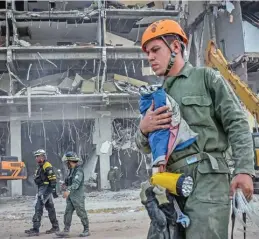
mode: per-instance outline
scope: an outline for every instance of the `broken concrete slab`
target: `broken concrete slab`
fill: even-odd
[[[74,90],[75,90],[79,88],[82,82],[82,81],[86,80],[82,77],[81,77],[77,72],[74,80],[72,84],[73,91]]]
[[[112,33],[108,32],[106,32],[106,39],[105,41],[106,45],[115,46],[125,46],[123,47],[130,46],[134,46],[134,42],[127,39],[123,37],[121,37]]]
[[[68,77],[66,77],[58,86],[59,89],[63,90],[68,91],[72,90],[73,87],[72,86],[74,80]]]
[[[158,9],[162,9],[164,8],[163,4],[164,5],[163,1],[157,1],[143,0],[139,1],[141,0],[119,0],[119,2],[123,3],[125,6],[126,4],[126,6],[131,8],[135,6],[137,8],[151,8]]]
[[[83,80],[82,83],[81,89],[81,93],[86,94],[90,94],[95,92],[96,90],[96,86],[95,88],[96,82],[97,77],[93,77],[87,80]]]
[[[120,92],[123,92],[131,94],[139,94],[139,90],[138,90],[139,88],[135,86],[133,86],[130,84],[126,82],[117,81],[119,82],[114,82],[115,85]]]
[[[148,83],[143,81],[138,80],[130,77],[124,76],[118,74],[114,74],[114,80],[119,81],[126,82],[134,86],[139,87],[144,85],[148,85]]]
[[[48,84],[54,86],[58,86],[61,82],[67,75],[67,72],[62,72],[64,73],[60,73],[49,75],[47,75],[43,77],[39,78],[35,80],[30,81],[30,86],[33,87],[41,85],[45,85]]]
[[[112,93],[117,92],[118,92],[118,91],[114,83],[112,82],[104,82],[103,87],[103,91],[106,92]]]
[[[40,86],[31,88],[31,90],[30,94],[33,95],[57,95],[61,94],[61,93],[58,88],[59,87],[48,85],[44,86]],[[29,94],[27,92],[27,88],[23,88],[23,89],[16,93],[15,95],[17,96],[21,95],[25,95]]]

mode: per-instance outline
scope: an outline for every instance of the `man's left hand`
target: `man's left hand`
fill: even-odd
[[[70,193],[69,191],[65,191],[63,194],[63,198],[68,198],[68,197]]]
[[[252,198],[253,192],[254,190],[252,177],[250,175],[246,174],[237,174],[233,179],[230,186],[230,198],[232,199],[233,196],[235,191],[239,188],[241,189],[245,197],[249,200]]]

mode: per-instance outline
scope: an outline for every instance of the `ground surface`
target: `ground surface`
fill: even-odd
[[[138,190],[127,190],[116,193],[110,192],[87,193],[86,204],[90,221],[91,238],[98,239],[122,239],[126,238],[135,239],[145,239],[147,232],[149,223],[149,219],[140,202]],[[33,213],[33,197],[21,197],[23,198],[12,199],[0,198],[0,238],[7,239],[27,238],[23,230],[31,228],[31,220]],[[52,235],[47,235],[43,232],[51,227],[46,212],[44,212],[44,216],[42,222],[41,235],[38,237],[32,237],[30,238],[48,239],[55,237]],[[55,199],[55,205],[58,217],[61,227],[63,227],[63,213],[65,206],[65,201],[61,198]],[[71,236],[78,239],[77,235],[83,230],[80,222],[75,213],[74,215],[71,230]],[[247,239],[258,239],[259,228],[251,227]],[[242,239],[242,233],[236,230],[236,235],[235,239]]]

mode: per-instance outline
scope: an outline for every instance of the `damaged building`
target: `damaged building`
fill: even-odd
[[[55,169],[62,169],[65,174],[62,158],[65,152],[69,150],[76,151],[83,160],[86,179],[86,184],[90,181],[97,189],[106,189],[110,187],[107,177],[110,166],[118,166],[121,171],[121,187],[131,187],[133,183],[146,176],[148,172],[148,159],[136,151],[133,137],[137,127],[139,118],[138,107],[138,87],[149,82],[158,82],[155,76],[149,77],[150,72],[142,74],[148,64],[138,45],[140,33],[133,32],[131,37],[126,40],[125,35],[129,34],[137,22],[143,19],[143,15],[150,16],[154,14],[170,16],[173,11],[154,10],[155,4],[139,6],[135,3],[123,4],[119,2],[107,1],[39,1],[7,1],[3,5],[0,13],[1,23],[1,46],[0,50],[1,58],[1,128],[2,132],[1,145],[5,150],[1,155],[14,155],[26,163],[28,178],[22,181],[16,180],[8,182],[11,195],[35,195],[33,176],[36,165],[32,152],[39,148],[46,149],[48,157]],[[131,15],[135,10],[136,16]],[[174,10],[173,15],[178,16]]]
[[[138,109],[138,87],[145,84],[159,84],[164,79],[158,79],[153,73],[140,47],[141,36],[145,28],[155,20],[169,18],[180,22],[188,34],[190,43],[186,50],[186,57],[194,65],[205,65],[204,54],[208,41],[212,39],[216,41],[233,68],[249,85],[256,93],[259,89],[258,64],[259,50],[255,43],[258,33],[258,2],[216,1],[103,1],[1,1],[0,10],[1,37],[0,41],[0,64],[1,70],[0,83],[1,155],[9,155],[16,156],[27,164],[28,178],[24,180],[7,181],[11,195],[35,195],[33,176],[36,165],[32,152],[39,148],[46,149],[48,157],[55,169],[61,169],[65,173],[62,157],[67,150],[76,151],[83,161],[87,185],[92,185],[96,189],[110,189],[107,175],[111,166],[118,166],[121,171],[121,188],[127,188],[148,177],[150,158],[139,153],[134,143],[134,134],[138,126],[140,115]]]

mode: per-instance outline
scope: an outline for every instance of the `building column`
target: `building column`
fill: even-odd
[[[96,153],[99,157],[100,171],[100,188],[103,189],[109,189],[110,185],[108,179],[107,180],[108,173],[110,169],[110,157],[112,153],[112,122],[111,118],[107,117],[103,117],[101,118],[96,118],[95,121],[95,129],[93,137],[93,143],[96,144]]]
[[[18,159],[20,162],[22,157],[21,140],[21,122],[17,120],[11,120],[10,123],[10,156],[14,156],[18,157]],[[7,183],[9,184],[10,192],[10,196],[21,196],[22,194],[22,180],[11,180]]]

